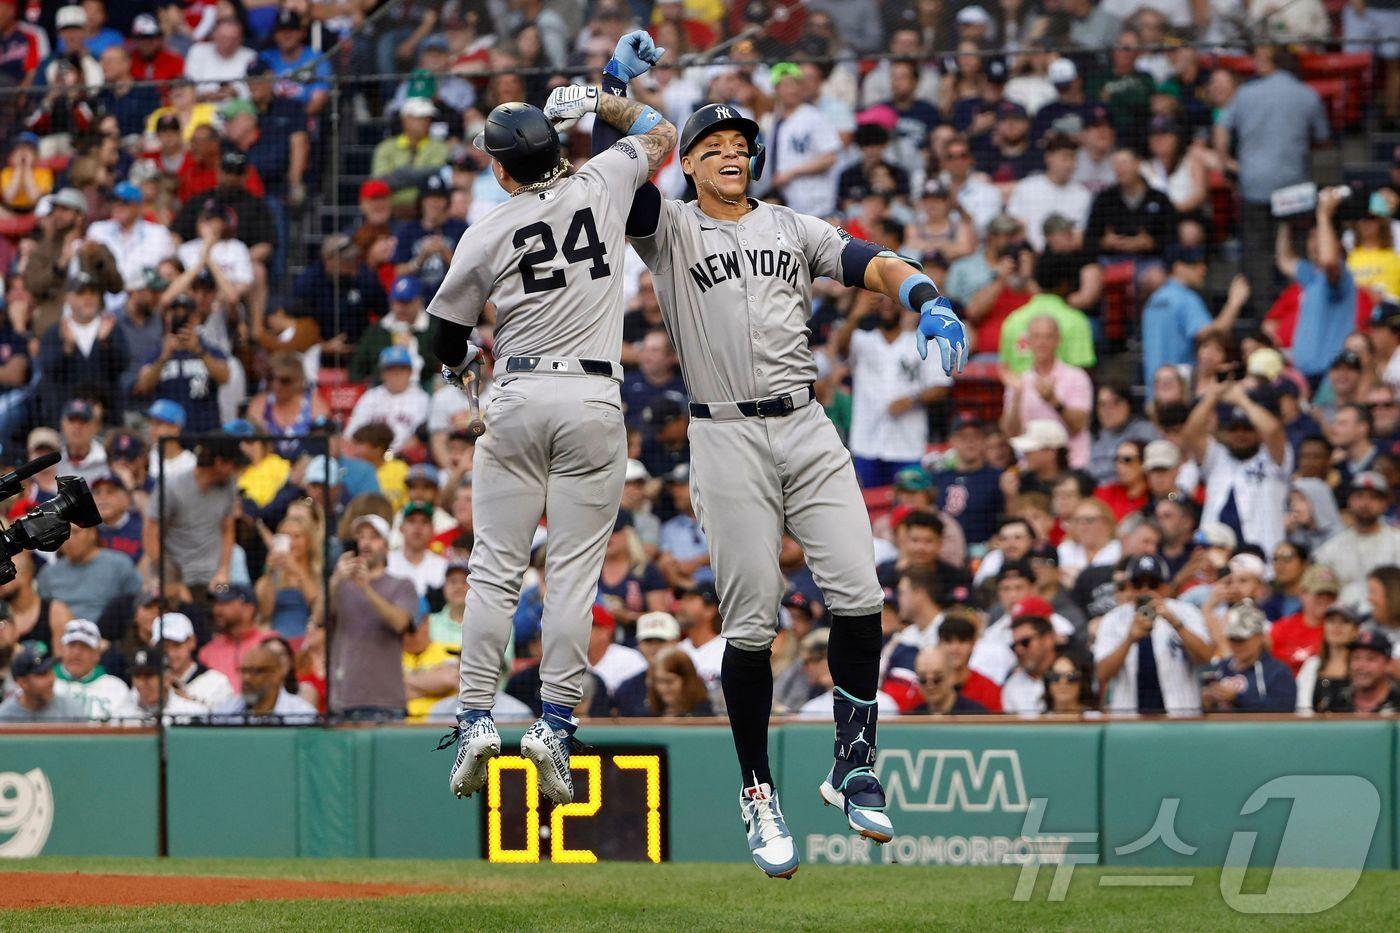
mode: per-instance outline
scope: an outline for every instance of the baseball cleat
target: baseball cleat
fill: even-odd
[[[457,753],[450,777],[450,790],[459,798],[469,797],[483,787],[487,778],[490,759],[501,753],[501,739],[492,719],[489,714],[461,722],[453,731],[443,738],[439,748],[448,748],[453,740],[457,743]]]
[[[540,788],[547,798],[556,804],[570,803],[573,799],[573,785],[570,767],[570,751],[582,745],[565,728],[553,728],[542,718],[534,723],[521,739],[521,754],[536,765]]]
[[[755,864],[770,877],[790,879],[798,870],[799,862],[794,842],[783,817],[776,794],[768,783],[742,789],[740,795],[741,813],[744,819],[748,842]]]
[[[876,758],[877,704],[874,700],[864,701],[854,698],[839,688],[835,691],[834,708],[836,722],[835,741],[835,763],[818,790],[827,805],[841,807],[852,830],[878,843],[888,843],[893,837],[892,823],[885,812],[886,802],[883,789],[873,769]]]

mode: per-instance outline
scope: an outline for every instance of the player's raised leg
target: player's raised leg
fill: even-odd
[[[883,596],[875,571],[872,532],[851,461],[829,420],[818,406],[809,406],[772,425],[778,462],[782,464],[788,528],[805,551],[815,582],[822,589],[833,616],[827,657],[834,686],[835,760],[819,791],[827,804],[842,807],[851,828],[880,844],[891,840],[894,831],[885,810],[885,796],[875,771],[878,716],[877,698],[881,635],[880,617]]]
[[[542,792],[556,804],[573,800],[569,755],[578,723],[572,712],[582,699],[593,604],[607,544],[619,509],[626,464],[626,437],[617,382],[600,376],[539,376],[549,383],[555,397],[549,406],[558,425],[553,435],[555,456],[550,465],[545,506],[550,531],[545,570],[546,598],[542,617],[543,650],[540,668],[543,715],[522,737],[521,752],[536,763]]]
[[[543,511],[549,456],[537,439],[538,433],[525,420],[543,416],[544,400],[529,399],[530,388],[517,381],[511,388],[498,390],[489,407],[492,429],[478,445],[474,467],[474,517],[476,541],[470,560],[471,587],[466,600],[459,671],[458,746],[449,786],[458,797],[470,796],[485,784],[489,760],[500,752],[501,741],[490,715],[497,688],[532,539]]]
[[[770,654],[784,585],[778,558],[782,535],[781,492],[773,460],[762,455],[766,448],[763,425],[755,420],[691,421],[691,496],[710,549],[726,642],[721,671],[721,683],[741,774],[740,806],[752,855],[757,866],[770,876],[790,878],[798,868],[798,854],[780,808],[768,757],[768,730],[774,688]]]

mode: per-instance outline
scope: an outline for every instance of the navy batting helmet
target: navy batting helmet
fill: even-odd
[[[694,145],[711,132],[726,128],[738,130],[749,143],[751,153],[750,164],[750,176],[754,181],[761,177],[766,157],[766,149],[759,140],[760,128],[756,122],[742,115],[738,109],[729,104],[708,104],[695,112],[686,122],[680,138],[679,155],[684,156]]]
[[[474,140],[474,145],[500,163],[510,177],[519,183],[530,183],[542,180],[560,166],[561,148],[557,133],[539,108],[519,101],[499,105],[490,112],[483,130]]]

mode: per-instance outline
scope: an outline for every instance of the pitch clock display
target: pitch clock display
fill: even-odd
[[[660,863],[668,858],[668,818],[666,784],[666,748],[658,746],[593,746],[571,757],[574,802],[556,806],[541,794],[535,764],[520,756],[499,756],[491,761],[487,784],[481,795],[481,858],[498,863],[594,863],[602,861],[634,861]]]

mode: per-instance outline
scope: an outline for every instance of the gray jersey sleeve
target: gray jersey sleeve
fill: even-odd
[[[470,327],[475,327],[480,318],[484,305],[490,296],[496,280],[495,265],[492,260],[497,253],[490,243],[482,240],[487,234],[486,227],[474,226],[466,231],[460,239],[447,273],[427,309],[430,315]]]
[[[629,209],[637,188],[641,187],[649,178],[648,163],[644,150],[636,137],[626,137],[590,160],[578,173],[580,177],[597,177],[612,194],[610,200],[627,205]]]
[[[800,238],[800,247],[808,262],[811,278],[827,277],[843,282],[842,254],[846,241],[843,237],[844,232],[817,217],[801,214],[792,214],[796,222]]]

